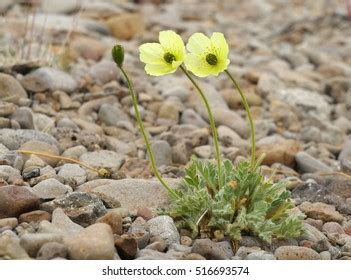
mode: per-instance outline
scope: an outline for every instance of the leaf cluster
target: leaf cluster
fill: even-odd
[[[261,175],[258,161],[254,167],[250,162],[240,162],[235,168],[229,160],[222,161],[222,173],[219,181],[216,165],[209,161],[201,161],[194,157],[188,165],[182,186],[178,193],[180,198],[172,198],[170,207],[164,212],[173,217],[179,227],[189,229],[195,238],[201,230],[212,233],[218,231],[234,240],[239,240],[243,233],[256,235],[266,242],[271,242],[273,238],[292,238],[301,236],[303,229],[300,217],[292,214],[290,210],[294,206],[290,198],[290,193],[286,189],[287,183],[283,181],[275,183]]]

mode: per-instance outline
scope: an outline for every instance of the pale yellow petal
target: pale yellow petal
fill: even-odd
[[[176,33],[173,31],[170,30],[166,31],[161,31],[159,34],[159,40],[161,45],[164,49],[165,52],[169,52],[176,56],[176,60],[183,60],[184,58],[185,48],[184,43],[181,37]]]
[[[186,48],[187,46],[188,51],[192,53],[201,55],[207,52],[207,50],[211,48],[211,40],[206,36],[202,33],[195,33],[189,38]]]
[[[211,69],[212,67],[206,62],[205,57],[197,55],[193,53],[190,53],[185,56],[185,58],[184,62],[187,69],[195,75],[199,77],[205,77],[211,74]]]
[[[225,38],[223,34],[219,32],[214,32],[211,37],[211,40],[212,44],[216,50],[216,53],[218,57],[218,60],[226,60],[229,52],[229,48]]]
[[[227,59],[219,61],[219,63],[211,68],[210,73],[211,71],[211,75],[215,75],[216,76],[220,73],[227,69],[228,66],[230,61],[228,60],[230,59]]]
[[[175,69],[169,64],[163,63],[165,64],[146,64],[145,66],[145,70],[147,74],[154,76],[161,76],[167,74],[172,73],[176,71],[176,67]]]
[[[163,56],[164,54],[162,46],[158,43],[144,43],[146,44],[142,44],[139,48],[140,56],[140,60],[145,63],[158,64],[163,64]]]

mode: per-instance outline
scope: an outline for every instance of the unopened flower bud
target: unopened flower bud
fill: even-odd
[[[117,65],[118,67],[122,67],[124,59],[124,48],[120,45],[115,45],[112,50],[112,55],[113,59]]]

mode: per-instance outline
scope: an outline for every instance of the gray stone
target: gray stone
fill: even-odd
[[[119,76],[117,68],[115,63],[111,61],[105,60],[103,60],[95,64],[89,69],[89,73],[92,78],[96,84],[101,85],[103,85],[113,80],[116,80]]]
[[[18,221],[17,218],[3,218],[5,219],[0,219],[0,228],[7,227],[11,228],[9,229],[13,229],[18,225]]]
[[[109,198],[112,200],[117,200],[121,203],[121,207],[126,208],[130,210],[134,210],[140,207],[147,207],[153,209],[161,207],[166,207],[169,203],[169,195],[162,185],[158,181],[154,180],[131,179],[111,180],[102,179],[89,182],[79,186],[78,190],[86,191],[90,191],[98,196],[102,197],[104,199]],[[179,186],[180,181],[176,179],[167,179],[166,182],[173,188]]]
[[[345,142],[340,153],[339,152],[338,160],[341,161],[344,159],[346,159],[351,160],[351,139],[350,139],[346,141]]]
[[[33,113],[31,109],[26,107],[19,107],[14,113],[11,117],[11,118],[19,123],[22,129],[34,129],[34,118]]]
[[[69,93],[74,91],[77,87],[77,82],[67,73],[62,71],[55,68],[46,67],[42,67],[26,75],[21,82],[24,87],[28,90],[36,92],[40,92],[48,90],[51,91],[61,90]]]
[[[154,250],[145,248],[139,251],[138,252],[136,256],[135,260],[174,260],[177,258],[173,255],[172,255],[164,253]]]
[[[83,227],[78,224],[73,222],[65,213],[61,208],[57,208],[53,211],[52,216],[52,225],[57,227],[61,233],[66,234],[74,234],[78,233],[83,230]]]
[[[3,101],[19,104],[21,98],[27,98],[27,94],[26,92],[21,85],[16,79],[9,75],[2,73],[0,73],[0,100]]]
[[[0,165],[0,177],[9,183],[13,182],[16,180],[21,180],[22,178],[20,171],[16,169],[11,166],[5,165]]]
[[[72,190],[71,188],[63,184],[57,180],[53,178],[50,178],[39,183],[32,188],[33,189],[33,193],[42,199],[53,199],[61,196],[67,193]]]
[[[57,242],[61,243],[63,240],[63,238],[61,234],[49,233],[29,233],[21,236],[20,241],[21,246],[22,246],[31,257],[36,257],[37,254],[39,250],[45,243],[52,242]]]
[[[323,241],[327,241],[327,237],[320,231],[312,225],[305,223],[302,225],[304,226],[304,230],[303,235],[299,238],[303,240],[308,240],[313,242],[316,243]]]
[[[80,8],[80,4],[75,2],[73,2],[70,0],[63,0],[59,1],[56,5],[52,5],[52,2],[49,0],[44,0],[42,1],[41,2],[41,7],[43,11],[43,12],[50,13],[58,14],[63,13],[70,13],[76,11]]]
[[[164,215],[163,216],[159,216],[151,219],[147,222],[147,227],[150,233],[150,238],[161,239],[163,239],[166,243],[168,245],[175,243],[179,243],[180,241],[180,237],[177,229],[172,218],[168,216]]]
[[[273,98],[276,98],[296,108],[301,112],[309,112],[309,113],[313,112],[319,115],[323,120],[328,120],[331,112],[331,107],[323,97],[323,96],[315,92],[310,91],[296,88],[298,89],[286,89],[278,90],[273,93]]]
[[[323,251],[319,253],[319,254],[321,258],[321,260],[331,260],[331,256],[332,257],[330,252],[328,251]]]
[[[37,254],[36,258],[40,260],[48,260],[58,258],[66,258],[68,253],[68,251],[67,247],[63,244],[56,242],[49,242],[42,245]]]
[[[223,146],[228,147],[233,147],[244,148],[248,146],[248,143],[244,140],[234,131],[233,130],[226,126],[220,125],[217,130],[218,132],[218,137]]]
[[[11,150],[15,150],[19,149],[21,145],[31,140],[34,140],[41,141],[54,146],[58,149],[61,150],[60,146],[57,140],[52,136],[46,133],[34,130],[25,129],[25,130],[20,129],[16,130],[6,129],[1,129],[0,132],[0,143],[1,143]]]
[[[84,227],[85,227],[95,222],[97,218],[98,218],[106,213],[106,209],[104,205],[100,199],[96,195],[87,193],[79,192],[73,192],[65,195],[65,196],[57,198],[55,200],[41,204],[41,209],[45,211],[52,212],[56,207],[61,207],[67,216],[75,222]]]
[[[64,237],[64,243],[68,249],[68,255],[70,259],[79,260],[104,260],[113,259],[116,253],[112,231],[109,225],[102,223],[98,223],[90,226],[86,228],[79,233],[74,235]]]
[[[315,251],[311,249],[306,247],[290,246],[282,246],[275,250],[274,255],[278,260],[320,260],[321,258],[319,254]]]
[[[98,151],[91,152],[85,153],[80,156],[79,160],[83,163],[89,166],[97,168],[104,168],[109,170],[113,173],[116,173],[124,162],[124,156],[119,155],[115,152],[106,150],[100,150]]]
[[[258,252],[253,252],[247,255],[246,260],[274,260],[277,258],[271,253],[270,253],[263,251],[256,251]]]
[[[326,172],[332,172],[332,169],[328,166],[319,160],[313,157],[307,153],[303,151],[301,151],[296,154],[295,158],[298,168],[305,173]]]
[[[247,256],[251,254],[252,253],[264,252],[260,247],[256,246],[250,246],[248,247],[244,246],[240,246],[237,251],[236,250],[235,257],[237,257],[239,259],[243,260],[247,258]]]
[[[18,238],[14,233],[10,231],[9,233],[7,232],[0,234],[0,259],[10,260],[11,259],[29,259],[29,257],[26,251],[21,246]]]
[[[192,250],[191,252],[193,253],[197,253],[209,260],[222,260],[229,259],[234,256],[230,243],[226,241],[218,242],[214,242],[209,239],[196,239],[193,244]]]
[[[98,114],[99,121],[103,123],[108,126],[114,126],[118,127],[118,123],[121,121],[129,121],[128,115],[124,112],[122,108],[116,103],[114,104],[103,104],[100,108]]]
[[[182,124],[189,124],[194,125],[200,128],[204,128],[209,126],[209,124],[197,113],[192,109],[187,109],[183,111],[181,115],[180,122]]]
[[[162,166],[163,165],[167,166],[172,164],[172,150],[168,142],[161,140],[160,140],[152,143],[151,148],[154,154],[156,165],[158,167]]]
[[[87,174],[85,170],[78,164],[64,164],[58,173],[58,175],[64,178],[66,184],[67,184],[74,188],[84,183],[87,179]]]

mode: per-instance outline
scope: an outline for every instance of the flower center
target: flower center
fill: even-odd
[[[218,61],[217,56],[213,54],[210,53],[206,55],[206,60],[208,64],[212,65],[216,65]]]
[[[166,62],[170,64],[175,60],[176,60],[176,58],[172,53],[168,52],[166,53],[165,53],[163,57]]]

